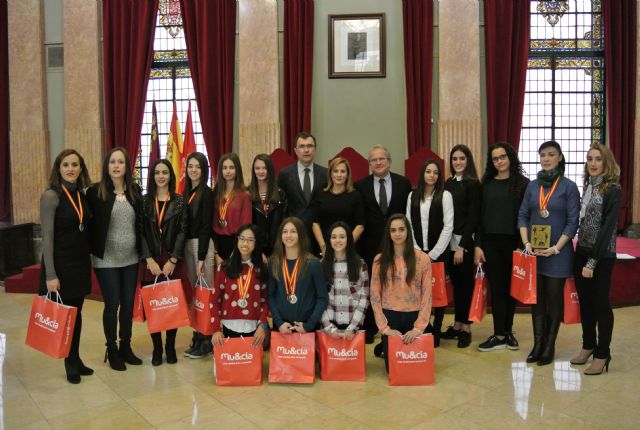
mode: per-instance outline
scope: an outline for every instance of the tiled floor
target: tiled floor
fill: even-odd
[[[32,296],[2,293],[0,289],[0,364],[4,362],[0,382],[0,429],[70,429],[172,429],[195,428],[236,429],[274,428],[333,429],[503,429],[524,428],[637,429],[640,421],[640,373],[637,360],[640,355],[638,332],[640,314],[636,308],[615,309],[616,323],[610,374],[586,378],[582,373],[583,366],[571,366],[567,360],[580,349],[580,329],[577,325],[561,327],[557,348],[557,361],[552,365],[540,367],[525,364],[524,360],[531,346],[530,316],[524,313],[516,316],[516,334],[522,347],[520,351],[477,352],[475,347],[491,333],[491,317],[474,327],[472,348],[456,349],[454,341],[443,341],[443,346],[436,350],[436,385],[428,387],[388,387],[382,360],[374,357],[368,345],[367,382],[361,383],[318,382],[309,386],[263,384],[259,387],[243,388],[216,387],[212,377],[211,360],[191,360],[180,357],[178,363],[155,368],[150,365],[151,343],[143,324],[134,323],[134,350],[146,360],[143,366],[130,366],[126,372],[115,372],[102,362],[104,352],[101,320],[102,302],[88,301],[85,306],[81,351],[84,361],[97,372],[76,386],[66,383],[62,361],[54,360],[24,345],[25,327]],[[189,342],[191,330],[184,328],[178,332],[178,347],[181,352]]]

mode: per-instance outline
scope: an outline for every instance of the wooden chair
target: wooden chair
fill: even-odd
[[[365,177],[369,174],[369,167],[368,160],[364,157],[361,154],[351,147],[346,147],[336,154],[333,158],[329,160],[329,164],[335,157],[341,157],[345,158],[349,162],[351,169],[352,180],[354,183],[359,180]]]
[[[421,167],[426,160],[435,159],[439,164],[440,172],[441,176],[445,174],[444,161],[440,156],[427,147],[423,147],[408,158],[405,162],[405,175],[410,181],[414,188],[417,186]]]

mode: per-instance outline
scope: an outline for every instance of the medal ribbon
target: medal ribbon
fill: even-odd
[[[159,203],[158,198],[156,193],[155,199],[155,203],[156,211],[158,215],[157,225],[160,230],[162,222],[162,221],[164,217],[166,208],[170,199],[170,196],[168,196],[162,209],[162,211],[160,211],[159,207]]]
[[[237,280],[239,289],[239,295],[240,299],[245,299],[247,296],[248,291],[250,286],[250,282],[253,274],[253,265],[251,265],[244,281],[243,282],[242,275],[239,276]]]
[[[232,191],[226,199],[225,197],[225,203],[219,207],[219,219],[222,220],[226,220],[226,216],[228,208],[234,197],[234,193]]]
[[[555,191],[559,182],[560,176],[554,181],[554,182],[548,194],[546,196],[545,194],[543,186],[540,186],[539,201],[539,208],[542,212],[542,210],[546,210],[547,207],[551,197]]]
[[[77,191],[78,204],[77,206],[71,195],[67,189],[63,184],[62,188],[66,195],[69,201],[77,214],[79,220],[79,224],[82,225],[83,223],[83,207],[81,202],[80,195],[79,191]]]
[[[191,204],[192,200],[193,201],[197,194],[197,192],[193,192],[189,198],[188,200],[188,204]]]
[[[288,295],[294,295],[296,288],[296,282],[298,273],[299,263],[299,259],[297,259],[291,274],[289,272],[286,257],[283,257],[283,273],[285,290]]]
[[[262,206],[263,210],[263,213],[266,215],[268,215],[268,212],[269,206],[266,200],[261,199]]]

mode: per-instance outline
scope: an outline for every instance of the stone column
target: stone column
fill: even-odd
[[[13,215],[13,223],[39,222],[39,197],[45,188],[49,171],[49,158],[44,45],[44,26],[43,5],[41,0],[8,1],[9,67],[10,119],[10,151]]]
[[[239,0],[239,42],[238,46],[239,62],[239,156],[241,160],[245,179],[248,185],[251,177],[251,164],[255,155],[263,152],[269,154],[280,145],[279,100],[277,9],[276,0]]]
[[[65,62],[64,95],[65,117],[65,148],[73,148],[79,151],[84,158],[93,182],[100,180],[100,174],[103,150],[102,107],[101,78],[100,67],[102,55],[102,48],[99,38],[99,2],[80,0],[64,0],[64,32]]]
[[[480,38],[479,7],[477,0],[448,0],[439,2],[439,108],[438,131],[438,153],[445,161],[445,170],[448,177],[448,158],[451,148],[457,144],[465,144],[471,149],[478,169],[482,169],[483,162],[480,77]]]

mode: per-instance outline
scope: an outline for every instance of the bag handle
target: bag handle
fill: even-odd
[[[163,275],[157,275],[154,280],[153,287],[155,287],[158,282],[158,278],[161,276],[165,276],[167,282],[171,280],[167,275],[161,274]],[[166,281],[162,281],[160,282],[164,282]]]
[[[58,292],[55,293],[56,299],[55,301],[52,297],[52,293],[51,291],[47,291],[45,298],[57,304],[65,305],[64,304]]]
[[[204,277],[205,276],[198,276],[195,285],[196,286],[200,285],[203,288],[208,289],[210,290],[211,288],[206,281]]]
[[[479,263],[477,267],[476,274],[476,278],[480,277],[483,278],[485,277],[485,273],[482,267],[482,263]]]

